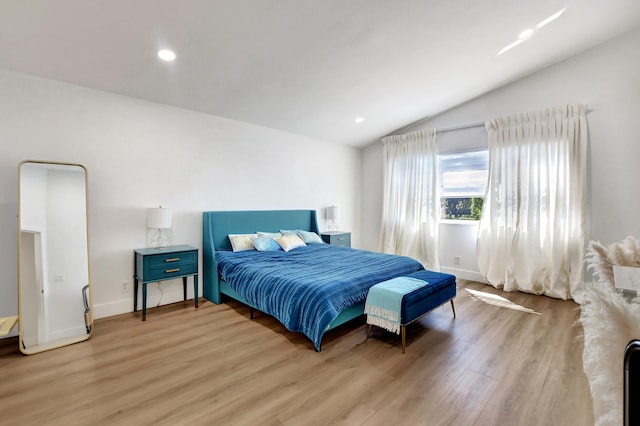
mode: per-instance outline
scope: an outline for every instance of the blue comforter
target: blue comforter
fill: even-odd
[[[218,271],[227,283],[250,304],[259,310],[275,317],[291,331],[301,332],[311,339],[316,349],[320,350],[323,333],[342,310],[365,300],[369,288],[377,283],[423,269],[419,262],[407,257],[377,253],[323,244],[314,244],[289,251],[258,252],[253,250],[240,252],[216,251]]]

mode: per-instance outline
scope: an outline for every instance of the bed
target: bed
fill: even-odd
[[[321,351],[322,337],[326,332],[363,314],[366,295],[370,287],[382,281],[424,269],[420,263],[410,258],[322,244],[312,244],[289,251],[260,252],[253,250],[233,252],[228,234],[250,234],[258,232],[277,232],[281,230],[300,230],[319,234],[315,210],[273,210],[269,211],[213,211],[203,212],[203,296],[218,305],[224,295],[277,318],[290,331],[301,332],[311,340],[316,350]]]

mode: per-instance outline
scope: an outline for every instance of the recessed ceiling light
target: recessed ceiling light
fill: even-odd
[[[517,40],[501,49],[497,54],[498,56],[508,51],[517,46],[523,42],[527,40],[533,35],[535,31],[543,27],[557,19],[563,14],[566,9],[565,7],[557,12],[543,20],[534,27],[521,32],[518,36]]]
[[[363,117],[359,117],[355,118],[354,122],[357,123],[361,123],[365,120],[364,119]]]
[[[534,32],[534,29],[529,28],[529,29],[523,31],[518,35],[518,39],[526,39],[530,37]]]
[[[157,52],[158,57],[163,60],[167,61],[171,61],[175,60],[176,56],[176,55],[173,51],[165,49],[162,49]]]

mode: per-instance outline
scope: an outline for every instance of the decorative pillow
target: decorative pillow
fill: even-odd
[[[324,242],[322,239],[317,233],[313,232],[299,230],[295,233],[307,244],[323,244]]]
[[[236,252],[256,249],[251,240],[252,237],[256,237],[256,234],[228,234],[228,237],[231,243],[232,248],[233,252]]]
[[[291,234],[287,235],[282,235],[274,240],[281,246],[283,250],[287,252],[295,248],[299,247],[306,246],[303,240],[295,234]]]
[[[279,232],[266,232],[258,231],[257,234],[258,237],[265,237],[273,239],[280,237],[282,234]]]
[[[297,231],[295,230],[280,230],[280,233],[283,235],[289,235],[296,234]]]
[[[281,251],[282,249],[278,243],[272,238],[262,236],[258,236],[251,239],[253,244],[258,251]]]

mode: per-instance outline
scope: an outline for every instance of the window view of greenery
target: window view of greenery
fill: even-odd
[[[458,220],[479,220],[482,212],[483,201],[488,175],[488,150],[476,150],[443,154],[438,155],[438,164],[442,207],[441,214],[441,219]]]
[[[478,197],[468,198],[450,198],[442,197],[442,219],[467,220],[479,220],[482,212],[483,198]]]

